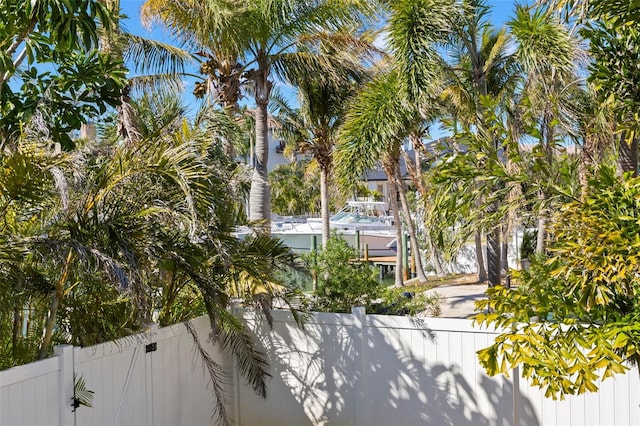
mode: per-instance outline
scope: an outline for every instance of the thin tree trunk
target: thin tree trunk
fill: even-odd
[[[537,233],[536,247],[535,252],[537,254],[543,254],[545,250],[546,230],[546,213],[543,211],[541,211],[538,218]]]
[[[477,274],[478,278],[477,279],[479,283],[485,282],[487,279],[487,274],[485,266],[483,250],[482,245],[482,238],[481,231],[477,230],[475,234],[475,248],[477,263]]]
[[[67,280],[70,264],[73,258],[73,252],[70,250],[68,254],[59,279],[56,284],[55,290],[52,297],[49,313],[45,325],[42,342],[39,351],[39,359],[43,359],[47,357],[57,316],[57,312],[59,307],[60,302],[64,294],[64,286]]]
[[[506,287],[510,287],[510,279],[508,259],[509,239],[509,227],[508,223],[503,225],[501,232],[502,233],[501,248],[501,273],[505,278]]]
[[[489,283],[488,282],[489,288],[501,284],[501,256],[500,233],[500,227],[498,225],[487,233],[487,276]]]
[[[429,241],[431,248],[431,260],[436,272],[439,276],[444,274],[444,270],[437,247],[429,232]]]
[[[45,326],[42,343],[39,350],[39,354],[38,359],[43,359],[47,358],[48,354],[48,350],[51,343],[52,336],[55,323],[57,316],[57,311],[59,306],[60,298],[57,291],[53,294],[50,307],[49,314],[46,321]]]
[[[328,170],[325,168],[321,168],[320,177],[321,206],[322,230],[322,241],[323,249],[326,249],[327,244],[330,237],[330,226],[329,203],[328,178]],[[360,253],[360,248],[356,246],[356,250]]]
[[[383,168],[386,174],[391,187],[391,195],[390,199],[393,215],[396,233],[396,243],[397,249],[396,256],[395,279],[394,287],[403,287],[403,252],[404,248],[403,239],[403,231],[399,211],[398,200],[399,190],[394,177],[398,162],[397,159],[386,157],[383,161]]]
[[[21,314],[20,309],[17,305],[14,309],[13,316],[12,340],[12,353],[15,358],[16,355],[18,337],[20,330],[20,326],[22,317]]]
[[[395,174],[395,184],[398,191],[409,234],[411,246],[415,261],[417,277],[421,282],[428,281],[422,265],[422,258],[419,247],[415,228],[409,207],[404,186],[400,174],[399,167],[396,167]]]
[[[501,231],[502,238],[501,241],[501,268],[506,274],[509,268],[508,265],[508,252],[509,236],[509,232],[508,225],[504,224]]]
[[[489,283],[488,282],[489,288],[501,284],[501,271],[502,267],[501,258],[501,246],[500,242],[501,226],[497,225],[487,232],[487,276]],[[487,213],[490,217],[495,215],[498,209],[497,201],[492,201],[487,209]]]
[[[411,133],[410,138],[414,152],[414,159],[412,160],[404,151],[402,152],[409,175],[413,183],[416,187],[421,197],[425,198],[428,196],[421,168],[422,155],[425,150],[425,148],[421,141],[421,133],[417,131]],[[438,250],[436,245],[432,238],[430,230],[426,230],[427,233],[431,250],[431,261],[438,275],[443,275],[444,271]]]
[[[402,256],[404,248],[403,243],[403,235],[397,199],[398,195],[398,190],[396,185],[392,182],[392,191],[391,204],[393,211],[393,216],[395,224],[397,247],[396,257],[395,278],[394,287],[404,287],[403,276],[403,260]]]
[[[638,139],[634,137],[630,143],[627,140],[627,132],[623,132],[620,136],[619,145],[618,170],[620,174],[631,172],[634,177],[637,177],[638,167]]]
[[[31,302],[29,301],[27,308],[26,324],[24,336],[29,336],[29,335],[31,331],[31,322],[32,316],[34,313],[32,311]]]

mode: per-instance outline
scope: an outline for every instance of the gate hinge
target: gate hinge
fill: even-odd
[[[154,343],[147,344],[145,348],[145,351],[146,353],[153,352],[157,350],[157,342],[152,342]]]

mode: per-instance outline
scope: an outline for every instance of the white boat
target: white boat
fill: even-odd
[[[395,249],[396,233],[392,218],[386,214],[386,206],[385,202],[363,201],[349,201],[345,207],[330,218],[330,228],[337,231],[352,247],[356,247],[356,240],[359,239],[361,254],[363,254],[366,246],[369,256],[386,256],[395,255]],[[291,217],[272,218],[272,236],[279,238],[295,252],[302,253],[310,251],[313,246],[314,237],[318,248],[321,244],[322,218],[309,218],[305,220]]]

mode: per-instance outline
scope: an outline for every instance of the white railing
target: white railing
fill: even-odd
[[[475,352],[491,343],[497,333],[474,328],[468,320],[365,315],[361,307],[348,314],[309,314],[301,329],[288,311],[274,311],[272,330],[263,318],[249,311],[237,311],[269,357],[271,376],[266,400],[259,399],[234,371],[227,386],[231,419],[236,425],[476,425],[633,425],[640,419],[640,382],[636,369],[603,382],[600,392],[555,401],[545,398],[540,390],[528,386],[524,379],[487,376],[478,364]],[[0,425],[211,425],[212,396],[191,338],[182,324],[112,342],[88,348],[58,347],[54,358],[0,372]],[[87,389],[94,391],[93,408],[81,406],[72,412],[74,373],[85,380]],[[208,318],[198,318],[194,324],[201,341],[207,342]],[[210,346],[209,351],[220,364],[233,371],[233,362]]]

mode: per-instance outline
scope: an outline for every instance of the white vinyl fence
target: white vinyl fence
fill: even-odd
[[[200,356],[196,354],[194,344],[184,325],[181,324],[86,348],[67,346],[56,347],[56,357],[0,372],[0,426],[62,425],[110,425],[153,426],[201,425],[212,424],[213,401],[208,378],[204,373]],[[92,408],[81,406],[74,410],[73,403],[74,374],[84,379],[87,389],[93,391]],[[206,344],[210,328],[208,318],[202,317],[192,322],[202,344]],[[229,360],[207,344],[209,354],[224,367],[230,369]]]
[[[240,410],[239,425],[366,425],[371,426],[450,425],[459,426],[506,425],[527,426],[640,425],[640,382],[637,369],[604,381],[599,393],[570,397],[561,402],[545,398],[539,389],[531,387],[521,378],[488,377],[477,362],[476,351],[489,345],[496,336],[495,332],[473,328],[470,321],[462,319],[418,318],[365,315],[363,308],[355,308],[353,315],[315,314],[308,318],[303,331],[296,326],[290,313],[283,311],[274,312],[274,323],[271,331],[264,320],[248,311],[242,314],[268,354],[272,373],[267,400],[261,400],[245,387],[239,387],[236,397]]]
[[[227,386],[231,419],[234,425],[453,425],[457,426],[508,425],[640,425],[640,381],[636,370],[602,383],[601,391],[556,402],[545,398],[538,389],[529,387],[523,379],[498,377],[490,379],[478,365],[475,352],[491,343],[496,333],[473,328],[468,320],[430,318],[426,319],[368,315],[358,307],[352,314],[313,314],[306,317],[304,329],[297,326],[288,311],[274,311],[272,330],[263,318],[249,311],[238,311],[268,356],[271,376],[266,400],[259,399],[235,371],[229,375]],[[182,324],[90,348],[58,347],[54,358],[0,372],[0,426],[42,425],[206,425],[212,423],[212,396],[191,338]],[[72,408],[74,373],[85,380],[87,389],[94,391],[93,407]],[[193,322],[202,343],[207,342],[208,318],[199,318]],[[233,363],[209,345],[209,353],[231,372]]]

